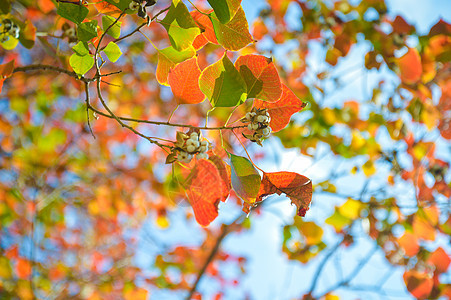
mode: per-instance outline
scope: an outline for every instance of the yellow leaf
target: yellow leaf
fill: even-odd
[[[437,123],[440,118],[440,114],[437,109],[437,108],[427,102],[425,102],[423,106],[423,109],[420,116],[421,120],[426,126],[429,130],[436,128]]]
[[[168,216],[160,215],[162,216],[158,216],[156,220],[156,224],[159,228],[163,229],[167,229],[170,225],[169,220],[167,217]]]
[[[336,231],[339,232],[347,225],[349,225],[352,221],[352,220],[342,215],[337,211],[335,211],[335,212],[333,215],[326,219],[326,224],[333,226]]]
[[[299,230],[302,232],[306,239],[306,243],[309,245],[314,245],[319,243],[322,241],[323,229],[313,222],[302,222],[304,223],[300,225]]]
[[[329,108],[324,108],[322,112],[322,115],[326,123],[330,125],[334,125],[337,121],[334,110],[333,110]]]
[[[376,169],[373,162],[370,160],[368,160],[362,167],[363,173],[364,171],[365,176],[369,177],[375,174],[376,173]]]
[[[359,201],[352,199],[348,199],[344,204],[339,207],[338,206],[338,211],[341,215],[350,219],[357,219],[360,215],[360,213],[363,207],[363,204]]]
[[[351,147],[352,149],[357,150],[363,147],[366,143],[366,141],[359,131],[355,130],[352,131],[352,136]]]
[[[9,261],[6,257],[0,257],[0,278],[4,279],[8,279],[12,277],[12,272],[11,267]]]

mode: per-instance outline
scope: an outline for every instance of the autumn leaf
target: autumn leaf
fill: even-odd
[[[187,179],[188,190],[187,190],[188,200],[193,209],[196,221],[202,226],[208,226],[218,215],[218,205],[224,195],[223,186],[217,184],[223,180],[216,166],[212,161],[202,159],[197,161],[195,166],[192,170]]]
[[[239,71],[245,82],[246,81],[248,98],[258,98],[266,101],[273,102],[278,101],[282,93],[282,87],[277,70],[271,58],[267,58],[261,55],[255,55],[251,54],[249,55],[241,56],[235,61],[235,66]]]
[[[209,42],[211,43],[218,44],[218,41],[215,34],[214,30],[213,25],[208,15],[203,14],[197,11],[192,11],[191,14],[194,20],[202,31],[201,35],[199,35],[196,39],[202,36]]]
[[[262,108],[267,108],[271,118],[270,125],[273,132],[276,132],[281,130],[287,126],[289,122],[292,115],[298,112],[304,108],[308,104],[304,102],[294,95],[294,94],[289,88],[282,84],[282,94],[280,98],[277,102],[272,103],[263,101],[256,99],[254,101],[254,107],[261,109]]]
[[[302,175],[292,172],[275,172],[273,173],[264,173],[257,199],[258,201],[262,201],[264,197],[276,193],[280,196],[283,192],[297,207],[297,214],[300,216],[304,216],[309,208],[312,198],[312,181],[308,178]]]
[[[433,279],[429,274],[416,271],[417,270],[410,270],[403,273],[403,278],[406,285],[407,289],[412,295],[418,299],[427,299],[432,290],[433,286]]]
[[[222,196],[221,201],[225,202],[228,197],[230,193],[231,187],[231,167],[220,158],[217,156],[210,156],[209,159],[216,167],[222,180],[219,181],[218,184],[221,185],[221,189],[223,193]]]
[[[173,0],[170,8],[167,14],[164,19],[160,22],[166,29],[168,33],[169,39],[171,44],[176,50],[181,51],[191,46],[192,46],[193,42],[197,35],[201,33],[199,28],[194,21],[187,8],[183,2],[178,0]]]
[[[17,260],[16,267],[16,273],[18,277],[22,279],[25,279],[29,278],[32,272],[32,267],[30,261],[26,260],[22,258],[18,258]]]
[[[409,84],[413,84],[417,82],[417,81],[421,79],[422,71],[422,67],[421,60],[420,56],[418,52],[415,48],[409,48],[408,52],[404,55],[398,59],[398,63],[400,71],[400,76],[403,83]]]
[[[441,247],[438,247],[431,255],[427,261],[434,265],[437,271],[441,273],[445,273],[447,271],[451,261],[450,255]]]
[[[183,62],[179,64],[169,72],[168,82],[174,95],[176,99],[179,104],[192,104],[201,103],[205,99],[205,95],[202,92],[199,87],[199,79],[201,72],[197,62],[197,58],[195,57]]]
[[[174,67],[178,64],[192,57],[196,54],[196,50],[192,47],[190,47],[182,51],[178,51],[172,47],[168,47],[163,49],[158,49],[158,63],[156,73],[156,77],[159,83],[163,85],[168,85],[168,77],[170,69]]]
[[[409,232],[405,232],[398,240],[398,244],[403,248],[407,256],[411,257],[415,256],[418,252],[420,248],[417,239],[413,234]]]
[[[229,153],[229,155],[231,162],[231,180],[232,186],[237,195],[242,198],[245,202],[250,203],[254,203],[258,195],[259,189],[261,183],[261,179],[260,175],[251,162],[247,158]]]
[[[220,22],[224,24],[229,22],[233,17],[239,8],[240,8],[241,0],[207,0],[208,2],[212,7]]]
[[[228,58],[225,52],[222,59],[215,63],[204,69],[199,79],[199,85],[201,90],[207,97],[213,107],[232,107],[242,103],[247,99],[246,88],[246,84],[238,71]]]
[[[245,14],[243,10],[240,6],[234,17],[226,24],[221,23],[218,18],[214,12],[210,14],[210,19],[213,25],[213,26],[217,40],[225,49],[235,51],[239,50],[246,46],[253,41],[252,37],[249,32],[249,28]]]
[[[2,65],[0,65],[0,93],[1,93],[3,85],[4,80],[12,75],[14,69],[14,65],[15,61],[13,60],[12,60],[7,63]]]

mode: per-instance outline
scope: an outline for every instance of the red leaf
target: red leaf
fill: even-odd
[[[405,282],[406,286],[408,290],[412,295],[418,299],[426,299],[432,290],[433,286],[433,279],[426,273],[421,273],[415,270],[411,270],[404,273],[403,278]]]
[[[16,273],[19,278],[23,279],[27,279],[31,275],[32,271],[31,263],[27,260],[20,258],[17,260],[16,269]]]
[[[222,185],[217,184],[223,180],[218,169],[212,161],[202,159],[197,161],[195,166],[188,177],[187,182],[189,186],[187,193],[189,202],[193,208],[196,220],[201,226],[208,226],[218,215],[218,205],[225,193],[224,193]]]
[[[201,72],[197,62],[197,57],[194,57],[179,64],[169,72],[168,81],[172,91],[176,99],[179,104],[194,104],[202,102],[205,98],[205,96],[202,92],[199,87],[199,79]]]
[[[240,56],[235,62],[235,66],[239,71],[246,83],[247,87],[248,98],[257,98],[268,101],[273,102],[277,101],[280,97],[282,93],[282,89],[280,79],[276,68],[271,59],[260,55],[249,54],[251,55]]]
[[[262,201],[264,197],[276,193],[279,195],[283,193],[286,194],[297,207],[299,216],[304,216],[309,208],[310,203],[312,199],[312,181],[308,178],[302,175],[292,172],[277,172],[273,173],[264,173],[257,199],[257,201]]]
[[[445,273],[447,270],[451,262],[451,258],[450,257],[442,247],[438,247],[431,255],[429,258],[429,262],[433,264],[436,268],[437,271],[441,273]]]
[[[289,88],[282,84],[282,94],[280,98],[277,102],[272,103],[266,102],[256,99],[254,101],[254,106],[258,108],[267,108],[271,118],[270,125],[273,132],[279,131],[286,127],[289,122],[292,115],[298,112],[303,109],[306,105],[306,103],[300,100]]]
[[[400,75],[402,82],[408,84],[412,84],[417,82],[421,78],[422,70],[421,58],[418,52],[415,48],[410,48],[406,54],[398,59],[398,63],[400,70]]]

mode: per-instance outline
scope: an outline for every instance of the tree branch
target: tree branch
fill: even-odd
[[[221,233],[216,240],[215,244],[211,250],[206,260],[199,271],[196,280],[185,299],[190,300],[194,294],[197,290],[198,285],[204,275],[206,270],[209,265],[213,260],[220,248],[221,244],[226,236],[233,231],[234,231],[235,227],[239,225],[240,220],[244,218],[241,214],[235,221],[228,225],[223,225]]]

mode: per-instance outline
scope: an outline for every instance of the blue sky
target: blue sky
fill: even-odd
[[[293,221],[295,209],[287,198],[271,197],[264,201],[267,202],[259,217],[251,217],[252,229],[246,233],[230,235],[222,245],[226,251],[249,257],[247,265],[247,273],[236,290],[227,291],[228,299],[239,299],[246,293],[259,300],[281,300],[299,298],[310,286],[313,274],[319,262],[324,254],[320,255],[305,267],[298,262],[288,261],[281,251],[282,239],[282,228]],[[285,150],[276,138],[264,143],[268,157],[277,157],[262,162],[259,166],[266,171],[292,171],[300,173],[317,182],[324,179],[336,162],[333,157],[327,157],[316,164],[311,159],[300,155],[298,150]],[[355,299],[359,297],[366,299],[411,299],[402,280],[403,269],[399,268],[386,275],[389,266],[382,252],[377,252],[355,279],[358,284],[371,284],[386,277],[387,281],[384,286],[392,297],[382,297],[376,294],[342,290],[336,292],[343,299]],[[392,15],[401,15],[409,22],[417,26],[418,30],[424,35],[441,17],[451,23],[451,0],[424,1],[416,0],[390,0],[387,4]],[[337,259],[346,267],[342,270],[345,276],[371,248],[374,243],[367,239],[357,239],[355,245],[345,251],[328,263],[316,289],[320,294],[335,282],[339,276],[334,265]],[[362,85],[363,76],[368,76],[368,88],[378,81],[379,76],[392,76],[394,81],[398,79],[389,73],[365,74],[363,68],[361,74],[352,75],[359,77],[350,84],[347,89],[343,89],[328,99],[326,103],[332,106],[346,99],[365,99],[367,94]],[[156,237],[162,240],[169,239],[185,245],[194,245],[200,242],[200,231],[188,229],[173,216],[172,221],[181,224],[173,224],[174,231],[155,233]],[[332,213],[335,206],[341,200],[328,196],[314,195],[314,202],[305,220],[319,222]],[[367,48],[363,45],[355,47],[337,69],[339,71],[358,64],[363,65],[363,56]],[[243,0],[242,4],[250,24],[265,5],[263,1]],[[321,68],[328,68],[324,61],[324,51],[317,45],[309,58],[309,64]],[[234,219],[237,211],[222,204],[220,216],[212,225]],[[364,178],[348,176],[340,182],[340,189],[349,190],[363,182]],[[143,244],[138,254],[140,264],[151,263],[153,256],[148,244]],[[199,289],[207,294],[218,289],[207,277],[201,281]],[[334,243],[334,233],[325,227],[325,234],[330,244]],[[171,294],[160,291],[158,299],[173,299]],[[283,48],[279,58],[275,52],[277,62],[283,64]],[[358,224],[356,231],[363,233],[364,227]],[[289,15],[296,18],[298,11],[290,11]],[[251,151],[257,151],[258,147],[251,147]],[[388,170],[382,170],[383,176]]]

